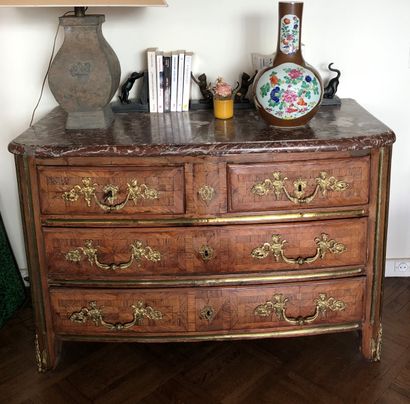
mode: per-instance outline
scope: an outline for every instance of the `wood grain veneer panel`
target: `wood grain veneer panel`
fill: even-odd
[[[81,229],[43,228],[49,278],[54,279],[76,280],[83,279],[125,280],[169,277],[173,275],[206,275],[250,273],[262,271],[290,270],[294,271],[318,268],[335,268],[343,266],[366,265],[367,218],[346,220],[332,220],[308,223],[265,225],[221,226],[184,228],[136,229],[129,228],[123,229]],[[324,233],[345,246],[346,250],[339,254],[327,252],[325,256],[312,263],[299,265],[286,263],[283,259],[275,260],[271,252],[265,259],[258,259],[251,256],[252,251],[263,244],[272,242],[272,234],[278,234],[285,240],[284,251],[287,258],[314,257],[318,249],[314,239]],[[160,261],[155,262],[145,258],[139,261],[135,260],[128,268],[120,270],[101,269],[94,263],[90,263],[82,251],[88,240],[92,240],[99,262],[105,264],[121,264],[130,260],[132,250],[131,245],[140,240],[144,248],[149,247],[160,253]],[[203,259],[200,252],[203,245],[213,249],[213,257],[207,261]],[[66,259],[69,251],[79,251],[79,262]]]
[[[364,276],[352,279],[277,285],[240,287],[187,288],[140,290],[115,290],[70,289],[64,288],[50,290],[55,329],[57,333],[91,335],[121,335],[128,336],[146,334],[154,335],[163,334],[227,331],[236,331],[254,329],[262,330],[277,327],[291,328],[295,329],[304,327],[304,325],[294,325],[278,317],[274,312],[264,317],[257,315],[254,309],[270,300],[277,294],[282,294],[286,300],[286,316],[291,317],[308,317],[315,313],[316,304],[315,299],[319,298],[319,294],[326,294],[325,300],[332,298],[343,303],[344,307],[340,310],[327,310],[309,325],[344,323],[363,320],[363,295],[365,280]],[[153,309],[161,312],[162,318],[155,320],[144,318],[141,324],[137,324],[126,330],[111,330],[100,323],[95,324],[87,315],[84,322],[72,322],[69,317],[85,308],[90,308],[90,302],[95,302],[102,315],[104,321],[112,324],[121,323],[125,324],[132,320],[132,305],[139,301],[143,302],[143,307],[149,306]],[[207,308],[213,311],[211,318],[204,318],[202,311]]]
[[[226,172],[226,163],[222,162],[209,162],[205,163],[201,162],[199,163],[189,164],[192,168],[192,182],[191,187],[186,186],[191,190],[187,194],[187,212],[193,215],[197,216],[215,214],[222,214],[227,212]],[[211,191],[207,195],[202,192],[207,189]]]
[[[80,167],[76,168],[54,167],[38,167],[41,210],[42,214],[70,214],[82,216],[92,214],[110,215],[133,214],[180,214],[185,213],[184,166],[164,166],[162,167]],[[159,193],[157,198],[140,198],[134,203],[132,199],[120,210],[103,211],[92,196],[89,207],[81,191],[77,192],[78,196],[77,201],[68,201],[63,198],[63,194],[77,187],[83,188],[83,182],[84,178],[91,178],[91,183],[95,188],[95,194],[100,202],[107,204],[107,195],[104,191],[104,187],[111,185],[118,187],[118,194],[114,204],[122,203],[127,195],[127,187],[133,180],[137,180],[139,186],[143,184]]]
[[[228,210],[234,212],[247,211],[252,212],[295,208],[302,209],[317,207],[330,207],[367,204],[369,196],[369,164],[370,160],[368,156],[357,158],[308,161],[298,161],[295,155],[295,161],[287,163],[257,164],[228,164]],[[328,190],[325,195],[319,191],[315,198],[310,203],[294,203],[288,199],[283,191],[277,198],[272,189],[265,195],[261,196],[252,192],[253,186],[268,179],[273,180],[273,172],[280,172],[286,188],[290,195],[295,195],[294,181],[301,179],[306,181],[305,196],[313,195],[317,183],[316,179],[322,172],[326,172],[328,178],[332,176],[338,180],[348,183],[348,189],[339,192]]]
[[[148,291],[138,290],[114,290],[68,289],[52,289],[50,292],[54,323],[57,332],[72,334],[80,333],[84,335],[91,334],[110,334],[114,332],[102,326],[97,327],[91,320],[81,323],[72,322],[69,316],[85,307],[90,307],[89,303],[95,301],[102,312],[104,321],[112,323],[126,323],[132,321],[133,317],[132,305],[136,305],[138,301],[143,302],[143,307],[149,306],[162,314],[162,318],[157,320],[144,317],[143,324],[132,327],[132,332],[178,332],[182,333],[188,331],[188,293],[181,293],[175,290],[152,290]],[[118,334],[127,333],[126,331]]]

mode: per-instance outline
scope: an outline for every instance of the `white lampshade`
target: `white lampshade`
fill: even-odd
[[[139,7],[162,6],[167,6],[166,0],[0,0],[0,7],[78,7],[97,6],[130,7]]]

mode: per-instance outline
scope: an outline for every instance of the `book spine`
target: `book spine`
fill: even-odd
[[[157,112],[157,85],[156,62],[156,57],[155,53],[157,48],[151,48],[147,50],[148,74],[149,99],[149,106],[150,112]]]
[[[163,83],[164,85],[163,78],[163,52],[157,52],[156,55],[157,78],[157,109],[158,113],[163,113],[164,111],[164,104]]]
[[[163,78],[164,104],[164,112],[169,112],[171,109],[171,54],[167,53],[165,53],[163,59]]]
[[[185,51],[178,51],[178,77],[177,98],[177,111],[182,111],[183,93],[184,70],[184,68]]]
[[[182,111],[188,111],[189,109],[190,92],[191,86],[191,79],[192,63],[192,59],[193,53],[188,51],[185,55],[184,74],[183,92]]]
[[[178,55],[176,52],[172,52],[171,59],[171,106],[170,110],[172,111],[176,111],[177,109],[177,97],[178,75]]]

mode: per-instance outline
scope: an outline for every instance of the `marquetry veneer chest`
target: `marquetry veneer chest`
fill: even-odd
[[[384,266],[390,160],[394,134],[352,100],[343,100],[342,107],[323,107],[308,127],[282,130],[267,127],[254,111],[240,111],[232,121],[215,121],[208,111],[172,114],[119,114],[112,128],[107,131],[72,132],[64,130],[64,112],[56,109],[10,144],[9,150],[15,153],[36,323],[36,356],[40,371],[55,367],[61,340],[89,340],[150,342],[214,340],[297,336],[346,331],[360,331],[363,356],[375,360],[380,359],[381,329],[380,299]]]

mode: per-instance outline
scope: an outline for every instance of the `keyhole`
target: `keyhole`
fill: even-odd
[[[112,197],[113,195],[111,190],[107,190],[109,191],[106,191],[104,197],[104,201],[109,201]]]
[[[298,191],[301,192],[302,192],[302,187],[300,183],[298,186]]]
[[[207,306],[203,308],[200,313],[200,318],[203,319],[204,319],[210,322],[214,317],[215,312],[213,308],[211,306]]]
[[[212,248],[208,246],[204,245],[200,248],[199,253],[203,261],[207,262],[214,258],[214,252]]]

